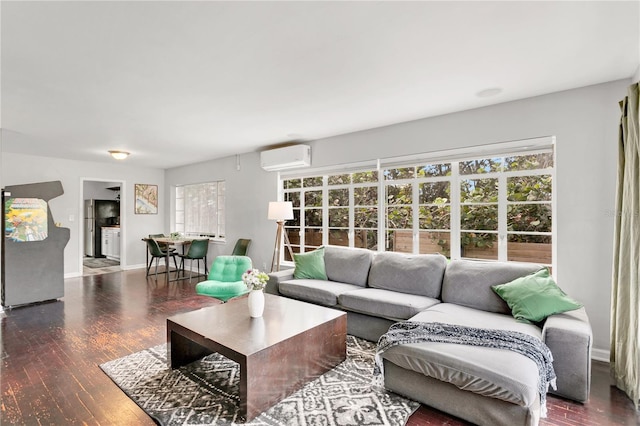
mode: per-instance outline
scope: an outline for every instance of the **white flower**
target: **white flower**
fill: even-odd
[[[242,276],[242,280],[245,284],[250,290],[262,290],[264,289],[269,278],[267,274],[256,269],[248,269]]]

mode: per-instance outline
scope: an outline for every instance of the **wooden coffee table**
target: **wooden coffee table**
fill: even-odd
[[[250,318],[246,298],[233,300],[227,303],[174,316],[167,319],[168,360],[171,368],[176,368],[216,352],[240,364],[240,384],[239,388],[240,414],[248,421],[299,389],[306,383],[327,372],[346,359],[346,313],[336,310],[265,293],[265,309],[262,318]]]

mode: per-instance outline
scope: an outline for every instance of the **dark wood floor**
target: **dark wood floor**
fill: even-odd
[[[166,338],[165,323],[167,316],[219,303],[214,299],[194,294],[195,282],[175,282],[167,285],[163,279],[146,278],[143,269],[65,280],[65,298],[57,301],[0,312],[0,354],[2,361],[0,372],[1,401],[0,424],[57,425],[85,424],[90,425],[154,425],[153,421],[114,385],[98,366],[102,363],[164,342]],[[609,386],[607,364],[595,362],[593,370],[593,381],[590,401],[584,405],[549,397],[549,418],[542,421],[542,425],[639,425],[640,418],[629,399],[616,389]],[[423,406],[410,418],[409,425],[463,425],[467,423]]]

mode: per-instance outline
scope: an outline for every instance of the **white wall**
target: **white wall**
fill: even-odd
[[[134,183],[156,184],[162,189],[164,185],[164,170],[129,166],[125,163],[114,163],[84,162],[54,158],[14,154],[4,152],[2,156],[2,186],[60,180],[65,191],[63,195],[51,200],[49,204],[55,222],[60,222],[63,227],[70,228],[70,239],[65,249],[65,277],[81,275],[80,259],[84,252],[82,238],[83,220],[82,216],[83,202],[83,190],[80,180],[115,181],[125,181],[121,194],[121,227],[122,243],[121,264],[123,268],[143,267],[146,257],[146,247],[140,238],[152,233],[166,232],[164,211],[161,204],[158,215],[134,215]]]
[[[106,188],[117,187],[121,186],[119,183],[99,181],[84,181],[83,198],[86,200],[90,199],[105,200],[118,200],[119,191],[115,191]]]
[[[238,238],[248,238],[252,240],[248,253],[257,268],[269,270],[275,240],[276,226],[275,222],[267,220],[268,202],[277,200],[277,191],[276,172],[264,172],[259,166],[259,153],[248,153],[240,156],[240,170],[238,170],[235,156],[167,170],[165,177],[166,187],[165,200],[171,200],[171,192],[178,185],[224,180],[226,192],[226,244],[211,243],[208,255],[209,260],[220,254],[231,254],[233,246]],[[167,214],[165,228],[170,227],[171,216]]]
[[[617,162],[617,138],[619,118],[618,101],[624,97],[629,81],[625,80],[542,96],[498,105],[319,140],[312,143],[313,167],[318,167],[455,148],[553,135],[557,138],[557,165],[555,190],[557,194],[558,257],[557,274],[559,283],[564,290],[585,304],[593,325],[596,355],[608,359],[613,219],[612,211],[615,201],[615,181]],[[266,219],[268,201],[276,199],[276,172],[266,173],[259,168],[259,156],[253,153],[240,156],[242,170],[236,171],[234,157],[168,170],[165,177],[168,191],[172,185],[222,179],[227,181],[227,222],[228,238],[231,243],[239,236],[252,238],[254,242],[250,254],[258,268],[265,261],[269,267],[276,225]],[[220,252],[230,252],[231,247],[219,247]]]

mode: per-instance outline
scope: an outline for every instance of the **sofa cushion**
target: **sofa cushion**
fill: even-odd
[[[365,287],[366,285],[373,256],[373,252],[365,249],[344,247],[328,245],[324,246],[325,250],[324,256],[326,273],[329,280],[344,283]]]
[[[399,366],[454,385],[461,389],[527,407],[539,400],[538,385],[539,376],[537,366],[534,361],[523,355],[509,350],[447,343],[428,342],[424,343],[398,345],[383,353],[383,358]],[[512,316],[487,312],[448,303],[442,303],[433,306],[411,318],[412,321],[441,322],[466,326],[518,331],[541,338],[541,330],[534,325],[518,323]]]
[[[294,273],[294,278],[299,279],[309,279],[326,280],[327,278],[325,269],[324,254],[324,249],[321,247],[313,251],[305,253],[293,254],[295,266]]]
[[[446,258],[439,254],[418,255],[390,252],[382,252],[375,255],[371,267],[368,284],[370,287],[435,298],[440,298],[442,280],[447,264]]]
[[[433,305],[440,303],[440,301],[436,299],[424,296],[420,296],[380,289],[370,288],[354,290],[343,293],[338,298],[339,304],[346,309],[379,317],[382,317],[394,320],[406,320],[421,311]]]
[[[500,330],[515,331],[527,334],[542,340],[542,329],[536,325],[517,322],[510,314],[501,314],[493,313],[466,307],[450,303],[440,303],[422,311],[409,319],[411,321],[434,322],[439,322],[471,327],[477,327]]]
[[[447,265],[443,280],[441,300],[446,303],[453,303],[490,312],[511,314],[510,306],[493,291],[492,286],[507,283],[517,278],[525,276],[542,269],[541,265],[525,263],[509,262],[495,262],[464,260],[454,260]]]
[[[279,292],[283,295],[300,300],[320,304],[326,306],[336,306],[338,303],[338,296],[344,292],[362,288],[356,285],[320,280],[304,279],[300,280],[294,279],[280,282],[278,288]]]
[[[534,273],[514,280],[508,283],[491,287],[502,299],[506,301],[511,310],[513,317],[522,322],[541,322],[551,315],[558,314],[581,308],[583,305],[566,295],[557,285],[549,273],[548,269],[544,268]]]

